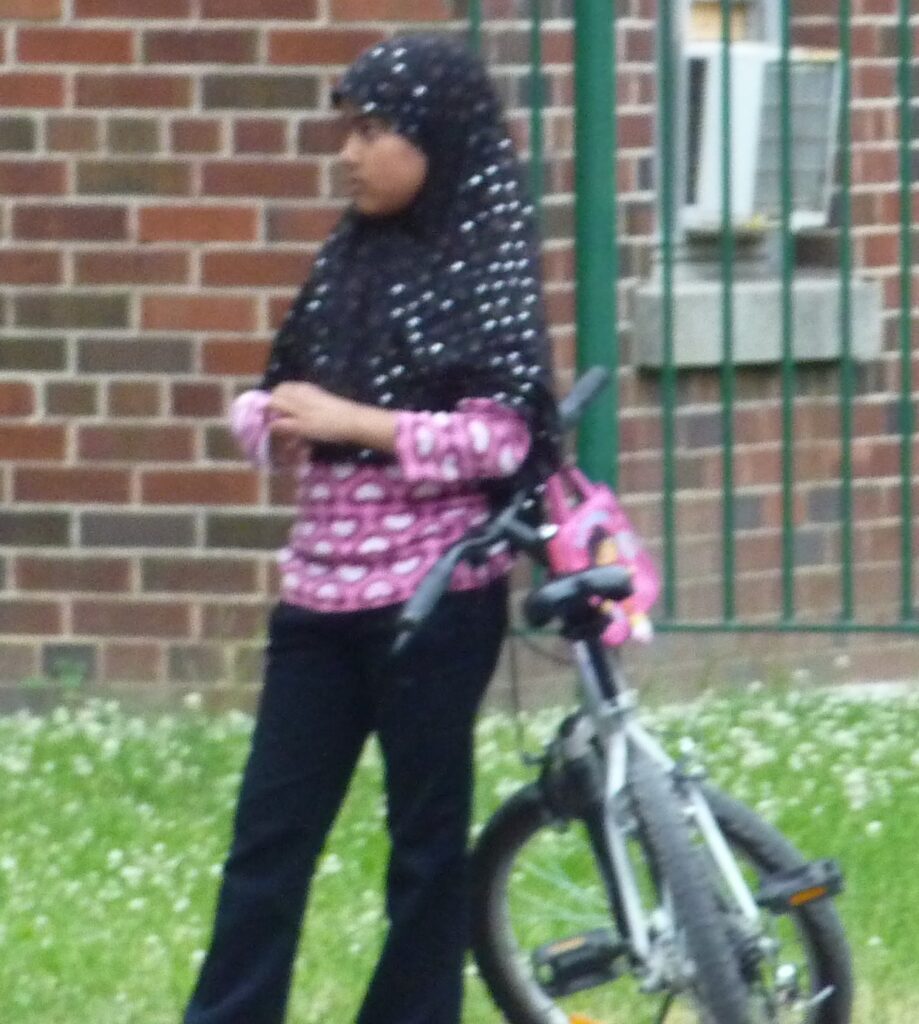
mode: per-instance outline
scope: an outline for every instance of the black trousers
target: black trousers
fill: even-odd
[[[358,1017],[358,1024],[457,1024],[461,1016],[464,953],[468,944],[467,849],[473,782],[472,735],[475,715],[494,669],[507,623],[507,581],[502,579],[480,590],[447,593],[400,662],[386,659],[399,607],[324,615],[279,602],[270,617],[265,679],[235,814],[232,843],[224,866],[211,943],[184,1018],[184,1024],[280,1024],[284,1019],[308,891],[314,868],[370,730],[377,732],[383,754],[391,851],[386,883],[387,939]]]

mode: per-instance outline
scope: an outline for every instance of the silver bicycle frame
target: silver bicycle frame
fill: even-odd
[[[633,742],[668,774],[673,774],[677,766],[654,736],[640,724],[636,716],[637,702],[634,692],[623,686],[615,702],[605,696],[587,642],[579,639],[572,644],[578,668],[582,704],[604,751],[606,773],[604,829],[634,950],[641,959],[648,959],[652,953],[648,921],[643,911],[637,882],[628,854],[625,831],[621,819],[622,796],[627,782],[628,743]],[[684,787],[689,799],[683,809],[694,821],[743,916],[755,927],[761,922],[759,910],[699,785],[692,780],[686,780]]]

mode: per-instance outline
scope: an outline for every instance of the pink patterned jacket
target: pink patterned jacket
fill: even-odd
[[[461,400],[454,412],[400,412],[397,419],[395,463],[385,466],[361,466],[355,462],[319,463],[306,459],[285,470],[297,474],[297,514],[285,547],[277,554],[281,575],[281,601],[321,611],[347,611],[380,607],[407,600],[441,553],[487,516],[487,499],[478,484],[481,480],[508,476],[518,469],[528,452],[531,438],[525,421],[513,411],[487,398]],[[267,417],[269,393],[255,388],[236,397],[230,412],[232,430],[243,452],[255,466],[279,472],[269,458]],[[498,551],[482,567],[458,566],[452,578],[451,589],[464,590],[482,586],[510,570],[511,555]]]

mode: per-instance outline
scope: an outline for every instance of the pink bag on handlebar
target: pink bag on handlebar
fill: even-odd
[[[549,564],[554,575],[564,575],[599,565],[617,564],[629,568],[633,573],[634,594],[624,602],[605,601],[601,608],[611,619],[601,637],[607,646],[619,646],[631,637],[646,643],[654,636],[648,613],[660,594],[661,580],[657,567],[641,543],[632,525],[612,490],[605,485],[592,483],[577,467],[567,467],[552,475],[546,483],[545,502],[549,521],[558,527],[558,532],[547,544]]]

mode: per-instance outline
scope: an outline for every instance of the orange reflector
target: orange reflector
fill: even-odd
[[[575,949],[580,948],[586,944],[586,940],[581,937],[577,937],[568,940],[564,940],[552,944],[549,948],[549,953],[553,955],[569,951]]]
[[[800,906],[821,898],[827,895],[829,890],[824,886],[818,886],[803,890],[793,895],[789,901],[791,906]]]

